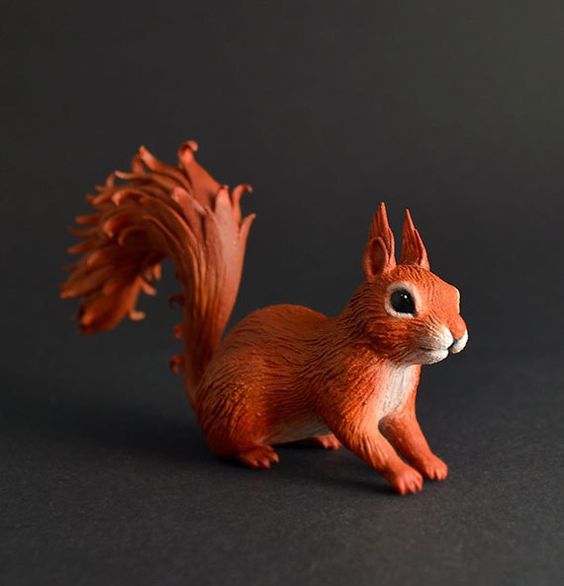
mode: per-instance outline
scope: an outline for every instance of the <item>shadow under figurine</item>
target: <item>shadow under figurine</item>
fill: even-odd
[[[459,313],[459,291],[430,272],[424,243],[406,211],[400,263],[396,264],[393,239],[383,203],[373,218],[362,262],[365,279],[340,315],[331,318],[302,306],[276,305],[250,313],[222,340],[238,291],[247,237],[255,215],[242,218],[239,199],[250,187],[242,184],[231,190],[215,181],[195,160],[196,142],[190,141],[180,146],[178,167],[163,164],[142,147],[134,158],[130,173],[114,172],[89,200],[95,213],[75,219],[83,229],[72,231],[83,240],[68,251],[82,255],[62,289],[62,298],[82,298],[78,316],[83,333],[112,329],[126,316],[137,321],[145,316],[135,308],[139,293],[154,294],[153,282],[159,278],[162,260],[171,257],[183,292],[170,298],[182,305],[184,318],[174,331],[184,344],[184,355],[172,357],[171,368],[184,374],[186,392],[212,451],[219,457],[236,459],[252,468],[269,468],[280,459],[272,445],[310,438],[326,448],[346,447],[385,477],[399,494],[420,492],[424,477],[441,480],[447,477],[448,466],[430,450],[415,415],[415,401],[422,365],[435,363],[463,349],[468,338],[466,325]]]

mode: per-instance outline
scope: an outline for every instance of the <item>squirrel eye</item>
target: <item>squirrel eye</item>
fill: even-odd
[[[395,311],[399,313],[410,314],[415,314],[415,304],[412,296],[408,290],[404,289],[399,289],[392,292],[390,299],[391,306]]]

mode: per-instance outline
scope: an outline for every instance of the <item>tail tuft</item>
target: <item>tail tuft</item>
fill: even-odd
[[[144,314],[136,309],[139,293],[155,295],[163,259],[170,256],[182,287],[182,293],[171,297],[170,303],[177,302],[183,307],[184,321],[175,328],[175,336],[184,341],[186,356],[181,365],[175,357],[175,369],[185,370],[187,387],[194,387],[220,340],[234,304],[239,286],[247,237],[255,215],[241,217],[240,198],[251,186],[240,185],[230,191],[211,177],[197,162],[194,155],[199,145],[193,141],[186,141],[178,150],[178,166],[174,167],[158,160],[143,146],[132,160],[130,172],[113,172],[94,195],[86,196],[95,213],[76,217],[77,228],[71,230],[82,241],[69,248],[69,253],[83,256],[70,268],[71,274],[61,288],[61,298],[81,298],[77,317],[82,331],[86,334],[112,329],[126,316],[133,320],[143,319]]]

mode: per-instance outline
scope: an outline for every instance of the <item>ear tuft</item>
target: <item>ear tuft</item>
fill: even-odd
[[[414,264],[429,270],[430,266],[426,249],[418,230],[416,229],[410,214],[409,210],[406,209],[405,218],[402,235],[402,245],[401,264]]]
[[[380,274],[396,266],[394,236],[389,226],[385,204],[382,202],[377,212],[373,217],[369,231],[369,235],[368,242],[365,248],[362,263],[363,270],[367,279],[371,280]]]

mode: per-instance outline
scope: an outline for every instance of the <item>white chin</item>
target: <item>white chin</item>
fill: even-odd
[[[433,364],[439,362],[443,360],[447,357],[449,353],[448,349],[444,349],[444,350],[424,351],[420,353],[416,356],[416,360],[418,364]]]

